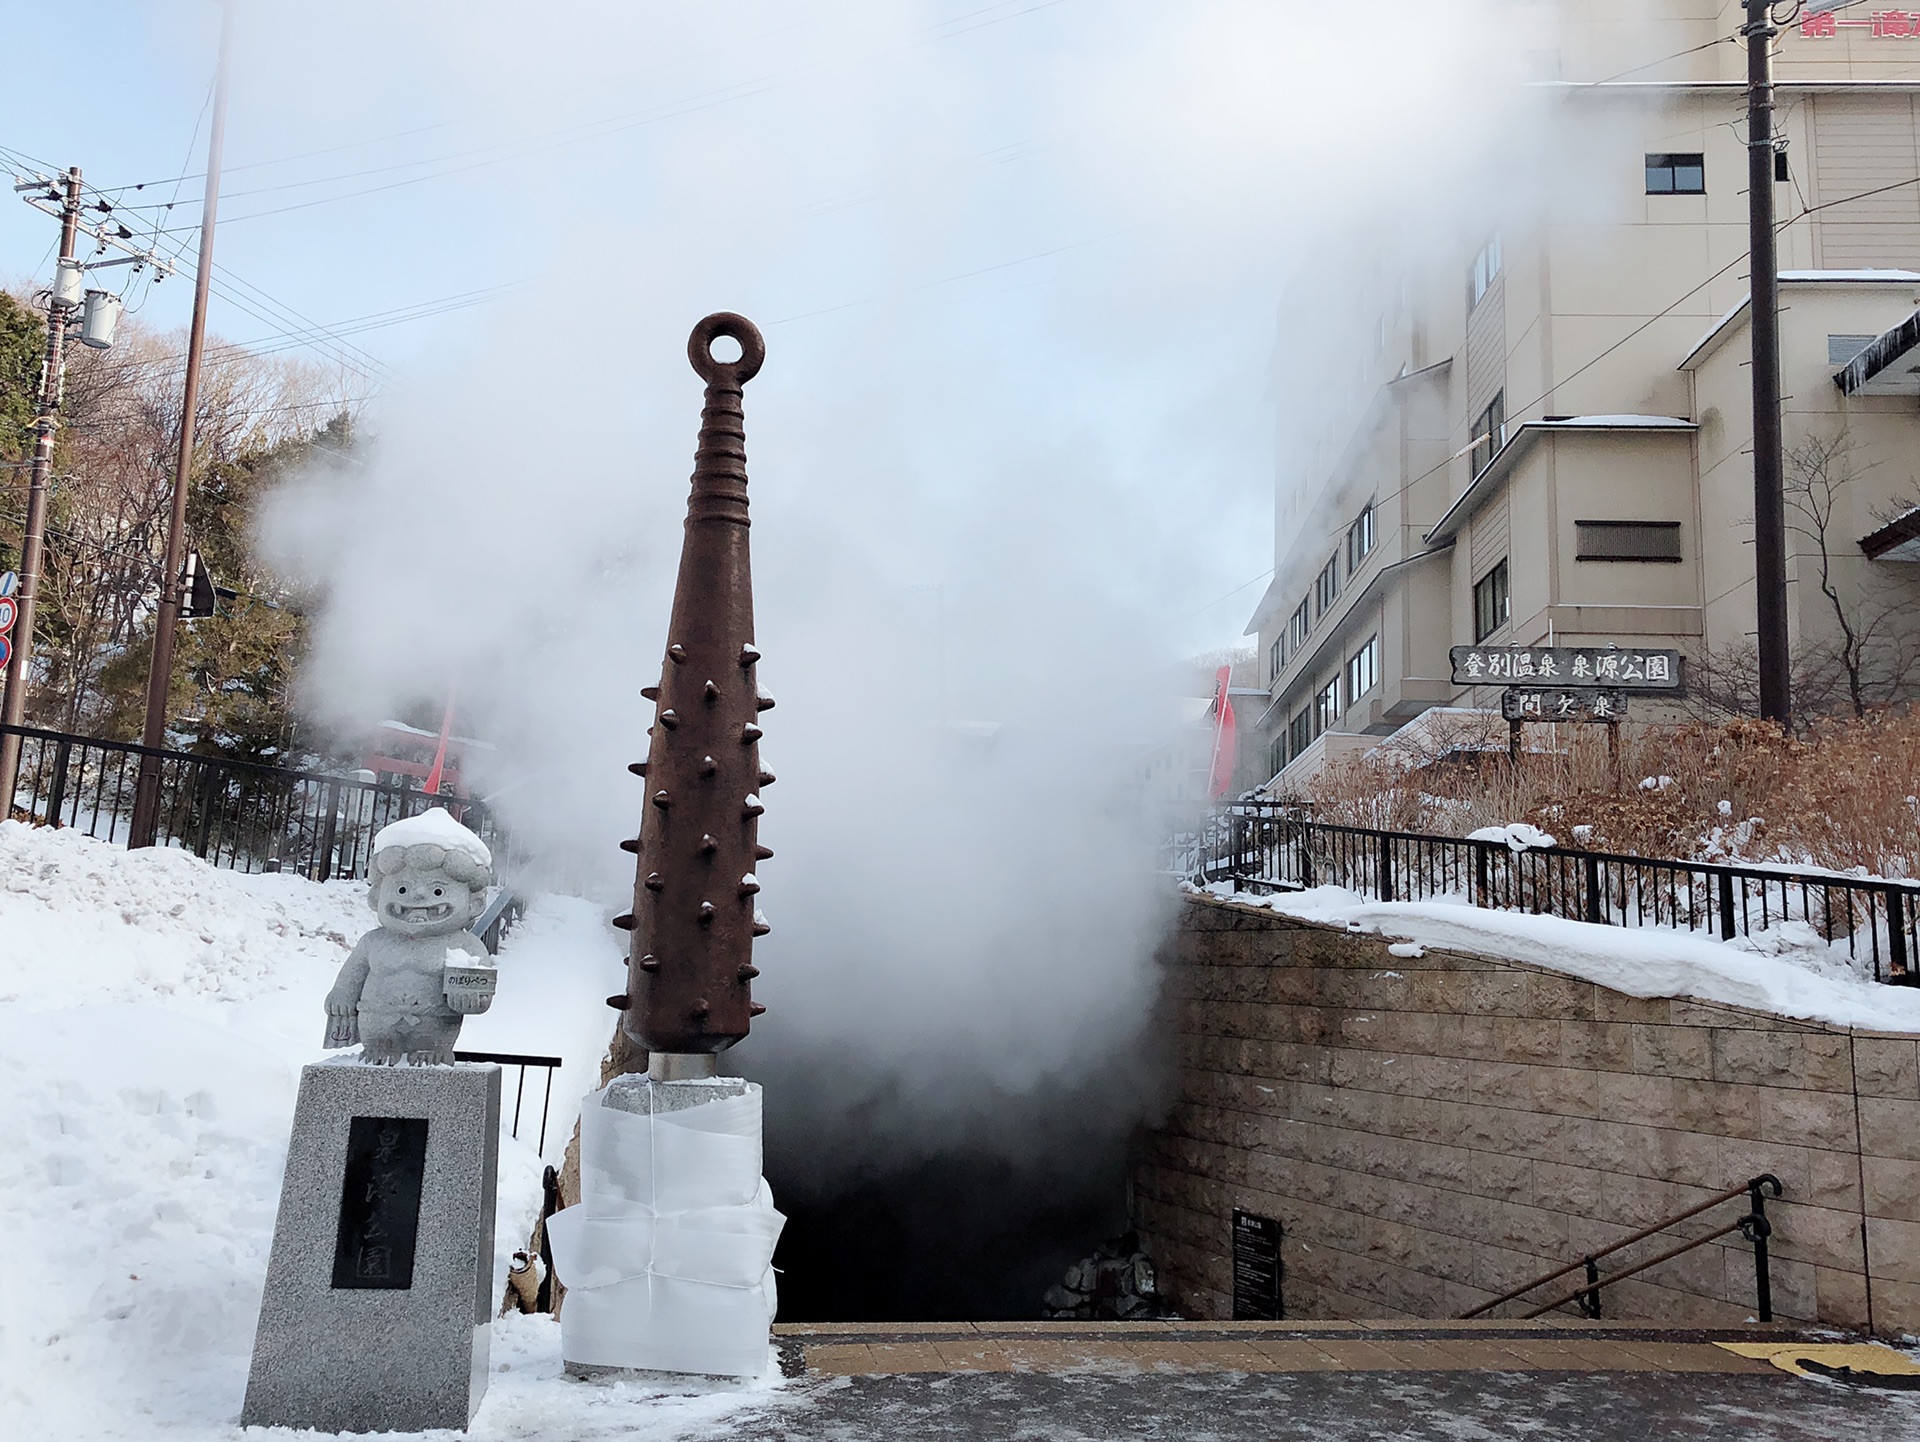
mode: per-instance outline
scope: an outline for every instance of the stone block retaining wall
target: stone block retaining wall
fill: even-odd
[[[1182,1314],[1211,1320],[1231,1316],[1230,1216],[1235,1206],[1283,1220],[1286,1315],[1298,1318],[1448,1317],[1765,1171],[1780,1177],[1786,1195],[1770,1205],[1775,1317],[1859,1327],[1920,1332],[1920,1057],[1915,1036],[1854,1032],[1721,1005],[1637,998],[1530,965],[1430,947],[1418,958],[1390,954],[1389,940],[1196,897],[1187,903],[1168,963],[1169,1017],[1177,1045],[1179,1095],[1163,1123],[1144,1134],[1131,1188],[1134,1217]],[[1723,1324],[1753,1315],[1753,1252],[1737,1233],[1603,1292],[1605,1316]],[[1613,1270],[1733,1220],[1744,1208],[1733,1202],[1603,1264]]]

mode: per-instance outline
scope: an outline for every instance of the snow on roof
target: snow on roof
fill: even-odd
[[[1694,423],[1686,419],[1672,416],[1633,414],[1598,414],[1580,416],[1552,417],[1525,423],[1550,428],[1619,428],[1694,429]]]
[[[1805,283],[1826,282],[1901,283],[1920,282],[1920,272],[1894,268],[1862,268],[1856,269],[1808,270],[1784,270],[1778,273],[1782,282]]]
[[[390,848],[402,848],[420,844],[433,844],[449,850],[463,850],[482,866],[492,865],[491,851],[476,834],[453,818],[442,808],[436,807],[417,815],[394,822],[379,830],[374,840],[374,854]]]
[[[1835,270],[1784,270],[1778,273],[1781,283],[1792,284],[1848,283],[1859,284],[1920,284],[1920,273],[1901,269],[1839,269]],[[1708,329],[1689,351],[1676,368],[1686,370],[1751,306],[1751,293],[1744,296]]]
[[[438,739],[438,731],[422,729],[393,719],[387,719],[376,724],[374,732],[389,731],[434,740]],[[473,738],[449,734],[449,742],[476,749],[494,750],[493,744]]]

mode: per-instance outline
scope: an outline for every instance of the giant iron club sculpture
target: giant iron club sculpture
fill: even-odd
[[[641,693],[657,704],[648,759],[629,768],[645,779],[647,795],[639,837],[621,844],[638,857],[633,909],[615,922],[631,932],[627,993],[608,1000],[622,1010],[622,1031],[650,1054],[649,1074],[662,1081],[714,1074],[717,1054],[748,1035],[751,1017],[765,1010],[751,1000],[753,938],[769,930],[756,911],[756,866],[773,853],[758,843],[759,791],[775,778],[759,766],[757,716],[775,703],[759,691],[756,677],[742,390],[762,366],[766,346],[756,326],[736,313],[717,313],[698,323],[689,340],[689,359],[707,386],[661,682]],[[722,336],[736,340],[743,354],[731,362],[715,359],[711,347]]]

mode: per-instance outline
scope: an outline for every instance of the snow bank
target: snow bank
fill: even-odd
[[[437,845],[445,849],[463,851],[483,866],[492,866],[491,851],[474,832],[457,821],[444,809],[435,807],[417,815],[388,824],[376,834],[373,845],[374,855],[388,849],[423,844]]]
[[[362,882],[316,885],[291,875],[248,876],[217,870],[178,850],[124,851],[79,835],[0,822],[0,1106],[11,1146],[0,1176],[0,1205],[12,1225],[8,1306],[0,1309],[0,1406],[23,1435],[75,1439],[234,1438],[270,1241],[299,1066],[322,1057],[322,999],[352,943],[372,922]],[[610,1032],[603,997],[623,984],[619,950],[598,906],[573,898],[539,897],[502,950],[496,1006],[465,1025],[463,1048],[560,1055],[546,1157],[556,1159]],[[492,1385],[472,1438],[675,1438],[699,1433],[738,1408],[780,1400],[715,1389],[666,1400],[644,1387],[571,1383],[562,1378],[557,1325],[517,1316],[497,1325]],[[496,1289],[538,1206],[541,1161],[535,1154],[542,1074],[530,1074],[518,1143],[503,1136]],[[511,1120],[516,1071],[507,1069],[504,1126]]]
[[[1232,893],[1223,882],[1204,889],[1204,894],[1295,917],[1422,944],[1477,952],[1567,973],[1633,996],[1687,998],[1753,1009],[1795,1019],[1892,1032],[1920,1032],[1920,989],[1889,986],[1864,979],[1844,957],[1801,922],[1728,943],[1669,928],[1610,927],[1549,916],[1477,908],[1458,898],[1413,902],[1376,903],[1344,888],[1330,886],[1263,897]]]

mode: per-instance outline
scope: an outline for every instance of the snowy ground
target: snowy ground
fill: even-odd
[[[1867,980],[1842,947],[1829,946],[1806,924],[1790,921],[1771,931],[1727,942],[1672,928],[1604,926],[1549,916],[1474,907],[1463,898],[1383,903],[1334,886],[1263,896],[1233,892],[1229,883],[1204,887],[1205,894],[1310,920],[1401,939],[1389,949],[1411,959],[1424,944],[1474,951],[1562,971],[1634,996],[1691,998],[1766,1011],[1793,1018],[1882,1031],[1920,1032],[1920,989],[1891,986]]]
[[[219,871],[178,850],[127,851],[82,836],[0,822],[0,1110],[11,1146],[0,1174],[0,1206],[13,1228],[0,1313],[0,1402],[14,1435],[68,1439],[236,1438],[239,1411],[271,1236],[299,1067],[322,1056],[322,998],[352,942],[373,923],[363,885]],[[594,1085],[611,1018],[602,998],[624,985],[618,949],[601,908],[574,898],[540,897],[501,952],[497,1002],[463,1029],[463,1049],[562,1055],[546,1152],[552,1161],[570,1133],[579,1096]],[[724,1414],[785,1404],[772,1383],[755,1394],[724,1390],[663,1399],[635,1386],[572,1383],[561,1378],[557,1327],[544,1319],[512,1317],[495,1326],[493,1385],[471,1435],[477,1438],[678,1437],[705,1429]],[[503,1137],[496,1290],[539,1205],[538,1082],[531,1082],[519,1143]]]

